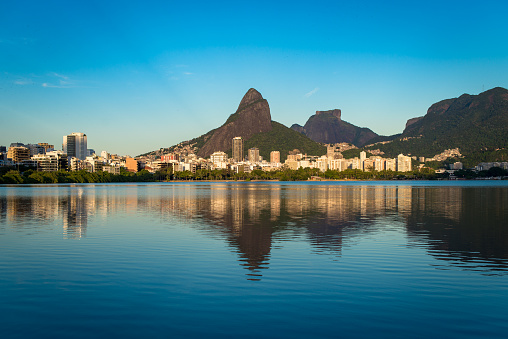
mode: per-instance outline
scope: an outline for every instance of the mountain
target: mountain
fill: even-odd
[[[257,90],[251,88],[244,96],[240,103],[236,112],[230,116],[222,126],[214,130],[210,137],[206,139],[205,143],[199,150],[197,155],[203,157],[207,157],[215,151],[226,151],[232,148],[232,138],[240,136],[245,140],[247,140],[257,133],[268,132],[272,130],[270,109],[268,103]]]
[[[418,118],[413,122],[407,124],[405,129],[401,136],[390,143],[379,145],[375,145],[369,148],[378,148],[391,156],[401,153],[409,153],[429,157],[442,152],[447,149],[459,148],[461,153],[467,157],[476,156],[483,152],[499,151],[508,148],[508,89],[497,87],[476,95],[464,94],[457,98],[443,100],[430,106],[425,116]]]
[[[326,148],[318,143],[271,119],[270,109],[268,103],[257,90],[250,88],[242,99],[235,113],[231,114],[223,125],[208,132],[201,136],[164,149],[163,152],[171,152],[184,149],[191,150],[201,157],[206,158],[216,151],[222,151],[231,154],[232,138],[240,136],[244,139],[244,155],[251,146],[259,148],[261,156],[269,161],[270,151],[281,151],[281,161],[284,161],[288,152],[297,149],[304,153],[315,155],[322,155],[326,153]],[[147,154],[157,154],[161,151],[155,151]]]
[[[291,126],[292,129],[305,135],[316,142],[325,143],[340,143],[344,142],[353,144],[360,147],[369,143],[369,141],[379,136],[368,128],[361,128],[356,126],[341,119],[341,110],[337,109],[326,111],[316,111],[316,114],[311,116],[303,127],[297,124]]]

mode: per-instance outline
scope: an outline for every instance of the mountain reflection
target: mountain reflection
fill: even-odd
[[[254,183],[232,184],[221,184],[102,186],[69,186],[33,189],[31,194],[22,195],[8,192],[0,196],[0,225],[9,224],[21,229],[36,230],[46,224],[61,225],[65,239],[86,237],[88,222],[93,222],[95,216],[105,217],[116,214],[141,213],[168,223],[176,218],[185,221],[193,221],[190,225],[225,240],[238,255],[240,264],[246,268],[248,279],[258,280],[269,266],[273,246],[295,238],[306,239],[316,252],[341,256],[344,241],[369,233],[381,231],[387,227],[396,226],[407,232],[410,246],[421,246],[446,265],[474,267],[490,272],[508,271],[508,189],[504,187],[470,187],[466,186],[430,187],[403,185],[286,185]]]

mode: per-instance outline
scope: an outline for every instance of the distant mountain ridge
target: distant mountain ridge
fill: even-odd
[[[262,156],[267,160],[271,151],[277,150],[281,152],[281,158],[283,162],[288,152],[294,149],[313,155],[322,155],[326,153],[325,147],[319,143],[330,143],[347,142],[369,150],[380,150],[388,157],[394,157],[401,153],[427,157],[432,157],[448,149],[459,148],[461,153],[471,161],[508,161],[508,89],[497,87],[476,95],[464,94],[457,98],[446,99],[431,105],[425,116],[409,119],[402,134],[390,136],[381,136],[366,128],[360,128],[342,120],[341,110],[318,111],[309,118],[305,126],[295,124],[289,128],[272,120],[268,103],[256,89],[249,89],[241,101],[236,112],[230,115],[223,125],[208,132],[201,136],[163,150],[165,152],[170,152],[178,148],[192,149],[198,156],[207,157],[216,150],[231,153],[231,138],[241,136],[244,140],[244,151],[251,147],[258,147]],[[161,154],[160,150],[148,154]]]
[[[457,98],[446,99],[431,105],[425,116],[416,119],[411,124],[409,120],[401,136],[390,143],[368,147],[372,149],[377,148],[392,156],[401,152],[430,157],[447,149],[459,148],[462,154],[466,156],[487,151],[494,151],[508,148],[508,89],[497,87],[475,95],[464,94]]]

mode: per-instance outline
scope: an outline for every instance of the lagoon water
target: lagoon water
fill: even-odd
[[[310,338],[366,337],[401,338],[506,338],[508,333],[508,181],[430,182],[407,182],[229,183],[83,184],[0,187],[0,321],[2,338],[95,338],[99,337],[150,338]]]

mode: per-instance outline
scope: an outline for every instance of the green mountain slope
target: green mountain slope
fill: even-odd
[[[326,154],[326,147],[287,127],[277,122],[272,121],[272,130],[268,132],[263,132],[255,135],[246,141],[244,143],[245,151],[253,147],[259,148],[261,157],[269,161],[271,151],[280,151],[281,155],[281,163],[286,159],[289,152],[295,149],[299,150],[305,154],[322,156],[321,155]]]
[[[497,149],[508,148],[508,90],[498,87],[476,95],[464,94],[458,98],[443,100],[431,106],[423,118],[407,127],[401,136],[390,143],[372,146],[368,149],[380,149],[385,152],[387,156],[394,156],[400,153],[411,154],[420,156],[431,157],[447,149],[459,148],[462,154],[466,156],[475,154],[475,158],[483,152],[491,152]]]

